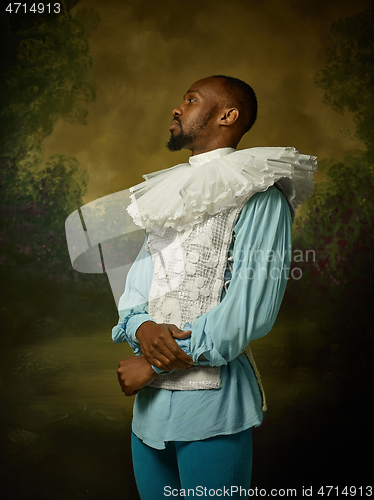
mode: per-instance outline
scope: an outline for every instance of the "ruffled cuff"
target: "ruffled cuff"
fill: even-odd
[[[140,345],[138,340],[136,336],[136,333],[139,327],[145,322],[150,321],[154,321],[148,314],[144,313],[145,314],[137,314],[131,317],[128,321],[126,327],[126,335],[130,337],[131,341],[137,345]]]
[[[140,325],[147,321],[154,321],[148,314],[148,304],[146,303],[135,307],[120,311],[119,312],[119,320],[117,325],[112,330],[112,338],[114,343],[128,342],[135,354],[141,353],[140,344],[136,337],[136,332]]]
[[[201,365],[218,366],[226,365],[227,361],[221,355],[215,346],[213,341],[207,331],[206,326],[207,319],[205,314],[195,319],[193,326],[192,335],[195,335],[192,355],[191,356],[195,364]],[[204,356],[207,361],[199,361],[199,356]]]

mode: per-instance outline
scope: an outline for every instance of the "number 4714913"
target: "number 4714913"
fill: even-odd
[[[61,4],[57,2],[55,3],[34,3],[30,6],[25,3],[19,3],[13,2],[15,3],[9,3],[6,8],[5,11],[11,14],[14,13],[33,13],[37,14],[37,13],[41,14],[46,13],[60,13],[61,9]]]
[[[318,495],[325,496],[339,496],[339,494],[343,496],[361,496],[359,497],[368,496],[372,496],[373,492],[372,486],[361,487],[351,486],[345,486],[344,488],[336,486],[337,487],[331,486],[321,486],[317,492]]]

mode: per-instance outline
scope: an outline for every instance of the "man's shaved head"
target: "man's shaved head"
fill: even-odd
[[[251,87],[248,84],[241,80],[233,77],[222,75],[214,75],[208,78],[213,78],[222,79],[223,84],[222,86],[223,94],[222,96],[224,105],[228,107],[234,107],[238,109],[243,119],[242,126],[243,124],[243,134],[247,132],[253,125],[257,116],[257,101],[255,93]]]
[[[220,148],[229,147],[236,147],[242,137],[251,127],[256,119],[257,111],[257,102],[255,94],[251,87],[239,79],[222,75],[217,75],[210,77],[204,78],[192,84],[183,97],[183,102],[173,110],[173,118],[170,129],[171,136],[167,146],[171,151],[183,149],[190,149],[194,155]]]

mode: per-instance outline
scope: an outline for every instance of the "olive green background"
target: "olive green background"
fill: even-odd
[[[263,146],[294,146],[303,153],[340,159],[347,151],[361,144],[345,136],[346,129],[352,126],[351,116],[340,116],[323,103],[323,91],[314,84],[315,77],[326,61],[330,24],[339,18],[353,15],[370,6],[369,1],[285,1],[274,0],[252,1],[172,1],[152,2],[148,0],[120,1],[80,1],[76,8],[92,8],[100,15],[100,22],[89,41],[93,64],[88,80],[96,88],[97,100],[88,106],[89,116],[86,126],[69,125],[59,120],[45,142],[46,155],[57,152],[75,156],[91,176],[85,202],[141,182],[141,175],[185,161],[189,155],[188,151],[171,154],[165,149],[173,108],[178,105],[189,86],[200,78],[215,74],[226,74],[243,79],[253,87],[258,98],[259,112],[255,127],[241,141],[239,148]]]
[[[138,498],[132,471],[129,441],[133,399],[124,397],[118,385],[116,371],[119,359],[132,355],[128,345],[113,345],[110,333],[119,316],[105,275],[84,275],[71,270],[64,232],[65,217],[84,204],[142,181],[141,175],[188,160],[189,151],[171,153],[165,148],[173,109],[193,81],[217,73],[242,78],[256,90],[259,107],[257,122],[238,147],[289,146],[322,159],[316,194],[304,212],[299,212],[295,225],[295,248],[316,250],[316,262],[302,262],[303,279],[290,281],[276,325],[266,337],[253,343],[253,351],[265,385],[269,408],[260,427],[254,433],[253,488],[296,488],[300,497],[303,486],[365,486],[371,482],[365,459],[371,435],[367,406],[370,399],[372,334],[367,284],[359,281],[363,275],[371,276],[372,209],[363,203],[373,199],[371,158],[346,160],[353,150],[367,151],[367,144],[355,135],[354,113],[337,114],[324,100],[324,91],[314,80],[328,60],[330,26],[339,19],[354,16],[373,4],[369,1],[228,0],[224,1],[83,0],[77,3],[65,1],[66,20],[9,19],[2,11],[2,79],[0,136],[4,147],[1,158],[1,231],[2,329],[0,341],[0,401],[1,489],[5,499],[59,500],[88,498],[109,500]],[[365,238],[359,231],[361,212],[364,216]],[[354,183],[349,191],[350,175],[357,166]],[[339,268],[340,254],[347,264]]]

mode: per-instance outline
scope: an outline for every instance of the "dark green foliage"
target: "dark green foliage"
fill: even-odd
[[[61,118],[72,123],[85,123],[87,112],[84,104],[95,99],[95,92],[92,86],[85,80],[87,72],[92,63],[86,34],[98,24],[98,15],[92,11],[85,9],[78,12],[73,20],[69,15],[61,16],[53,21],[28,30],[19,32],[17,36],[11,35],[15,58],[9,66],[0,89],[0,137],[7,150],[23,151],[25,155],[29,149],[41,145],[43,138],[50,134],[56,121]],[[7,28],[6,19],[2,18],[5,30]]]
[[[317,84],[325,90],[325,100],[337,111],[342,112],[346,110],[353,112],[357,127],[356,135],[365,142],[367,149],[362,151],[353,151],[341,161],[326,159],[319,162],[319,169],[328,179],[324,182],[318,184],[314,194],[303,207],[300,216],[295,220],[294,234],[294,246],[305,253],[305,249],[314,249],[316,257],[313,263],[297,263],[303,270],[303,279],[292,283],[291,292],[306,290],[310,293],[314,290],[328,298],[330,316],[335,314],[338,318],[339,300],[343,304],[349,297],[351,311],[364,304],[368,307],[372,295],[373,267],[374,181],[373,151],[374,99],[374,10],[368,10],[350,18],[340,19],[333,24],[331,30],[332,35],[328,61],[318,76]],[[326,311],[322,305],[320,309]]]
[[[2,146],[0,159],[1,177],[0,193],[1,197],[0,206],[1,221],[0,238],[3,244],[2,261],[7,267],[37,259],[49,259],[49,252],[55,256],[61,246],[65,218],[80,205],[87,186],[88,178],[86,172],[79,172],[79,165],[75,159],[55,155],[43,165],[42,140],[51,133],[55,122],[61,118],[70,122],[84,123],[87,111],[83,104],[95,98],[94,89],[84,80],[91,64],[87,36],[88,28],[84,28],[86,17],[88,26],[93,26],[92,18],[96,19],[98,15],[86,9],[77,13],[76,17],[81,23],[69,16],[61,16],[55,20],[32,29],[20,32],[17,36],[7,33],[12,41],[14,59],[9,61],[4,80],[0,88],[1,103],[0,112],[0,142]],[[6,18],[0,18],[6,30]]]
[[[318,290],[323,291],[336,287],[349,291],[352,297],[358,299],[368,293],[371,287],[374,264],[374,256],[372,252],[374,241],[374,169],[364,152],[357,151],[350,154],[341,162],[326,160],[320,163],[320,170],[327,169],[327,181],[318,184],[314,194],[302,210],[301,216],[295,220],[295,230],[294,245],[305,253],[307,249],[314,248],[316,257],[314,263],[304,263],[304,272],[309,283],[313,283]]]
[[[374,116],[373,112],[374,106],[374,10],[370,9],[350,18],[339,19],[331,26],[331,43],[328,52],[328,60],[325,66],[318,75],[316,82],[325,92],[324,98],[326,103],[332,106],[334,110],[341,113],[346,109],[354,114],[354,119],[356,126],[356,136],[363,141],[369,152],[374,153]]]
[[[87,75],[92,63],[89,51],[88,36],[99,22],[98,14],[91,9],[81,9],[73,18],[69,15],[63,15],[52,21],[15,33],[10,30],[7,19],[2,13],[0,19],[3,41],[8,50],[3,67],[3,78],[0,88],[0,254],[2,289],[3,293],[1,314],[3,329],[2,341],[7,341],[20,335],[41,317],[50,316],[45,312],[50,300],[53,304],[63,291],[73,290],[73,284],[78,285],[83,296],[95,289],[104,293],[109,291],[106,281],[97,276],[81,275],[72,270],[65,237],[65,221],[69,214],[82,205],[88,182],[88,173],[81,169],[76,159],[57,154],[44,161],[42,145],[44,138],[50,134],[57,120],[62,119],[71,123],[84,124],[88,112],[85,104],[95,99],[95,91],[87,81]],[[75,301],[67,301],[65,306],[74,311]]]
[[[25,272],[24,266],[29,268],[42,261],[43,276],[49,266],[50,273],[54,270],[60,274],[63,269],[57,264],[63,261],[66,266],[66,240],[64,230],[64,219],[80,204],[87,185],[88,177],[86,171],[79,171],[79,166],[77,160],[59,155],[53,155],[42,170],[37,170],[38,160],[30,155],[30,161],[24,161],[19,166],[18,175],[6,177],[2,189],[5,193],[0,234],[2,244],[0,258],[7,272],[16,272],[16,268]]]
[[[288,343],[290,351],[289,366],[307,369],[314,368],[331,392],[331,400],[337,425],[348,426],[355,424],[360,407],[358,403],[366,398],[372,378],[372,355],[374,348],[374,333],[371,314],[374,297],[374,257],[373,253],[374,237],[374,65],[374,11],[370,10],[350,18],[341,19],[334,23],[331,29],[332,37],[328,61],[319,74],[317,82],[325,91],[325,101],[338,112],[349,111],[353,113],[356,126],[355,135],[365,143],[366,151],[352,151],[341,161],[326,159],[319,162],[319,170],[324,174],[326,181],[317,185],[314,194],[303,207],[294,225],[294,248],[300,250],[304,256],[307,249],[315,250],[315,260],[311,262],[294,262],[295,266],[302,268],[303,276],[299,281],[290,281],[285,298],[285,308],[293,314],[296,321],[310,320],[316,327],[312,335],[294,332],[289,335]]]

